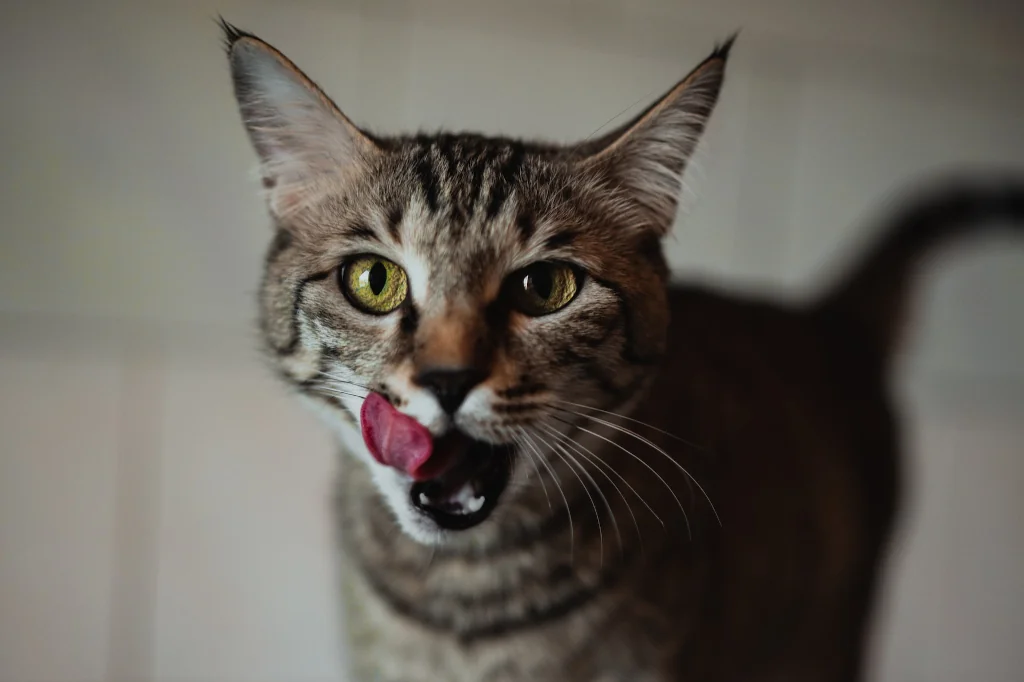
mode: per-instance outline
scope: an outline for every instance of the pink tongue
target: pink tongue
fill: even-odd
[[[377,393],[370,393],[364,401],[361,411],[361,427],[364,440],[372,456],[380,463],[402,471],[420,481],[430,477],[421,470],[430,458],[433,451],[433,438],[429,431],[414,419],[397,411],[384,397]]]

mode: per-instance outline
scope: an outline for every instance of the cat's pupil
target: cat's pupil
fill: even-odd
[[[387,271],[385,266],[378,260],[370,269],[368,279],[369,286],[374,295],[380,295],[387,281]]]
[[[527,291],[531,290],[542,299],[548,299],[552,293],[553,285],[553,279],[550,272],[547,268],[537,268],[532,272],[527,274],[524,279],[524,287]]]

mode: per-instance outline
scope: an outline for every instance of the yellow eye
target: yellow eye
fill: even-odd
[[[580,278],[576,270],[567,264],[547,262],[538,262],[516,272],[509,278],[507,286],[514,306],[523,313],[534,317],[549,314],[561,309],[573,300],[579,290]]]
[[[367,313],[381,315],[392,312],[404,302],[408,293],[408,286],[406,274],[403,269],[396,264],[382,257],[371,255],[362,255],[350,260],[341,271],[340,283],[344,294],[355,307]]]

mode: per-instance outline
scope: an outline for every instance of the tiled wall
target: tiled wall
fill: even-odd
[[[1007,2],[980,11],[958,2],[840,2],[496,1],[210,3],[199,1],[120,4],[45,2],[0,8],[0,93],[0,549],[0,682],[310,682],[340,678],[342,666],[328,502],[335,461],[328,436],[260,367],[251,324],[259,258],[270,233],[249,172],[255,163],[237,119],[213,18],[217,12],[275,42],[320,80],[352,117],[386,131],[449,126],[566,139],[585,135],[672,83],[735,26],[743,26],[722,103],[692,171],[679,228],[667,244],[678,273],[744,289],[770,287],[783,295],[804,296],[820,282],[821,270],[866,234],[863,220],[897,184],[925,170],[957,165],[1024,165],[1024,49],[1018,43],[1024,13]],[[877,638],[876,679],[890,681],[1020,680],[1024,605],[1021,483],[1024,479],[1024,243],[1008,239],[981,241],[956,257],[938,259],[922,283],[918,320],[899,382],[909,422],[914,488]]]

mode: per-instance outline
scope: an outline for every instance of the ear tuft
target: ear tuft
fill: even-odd
[[[727,61],[732,48],[738,36],[739,32],[738,30],[728,37],[721,43],[716,45],[713,52],[707,59],[720,59],[724,61]]]
[[[625,125],[597,140],[583,143],[576,148],[583,167],[597,173],[611,184],[611,190],[623,200],[618,205],[626,207],[628,220],[644,228],[653,228],[660,234],[667,233],[674,221],[682,185],[682,175],[714,109],[723,83],[728,56],[736,38],[736,33],[719,46],[682,80],[658,100]]]
[[[230,55],[234,43],[243,38],[252,38],[259,39],[254,35],[240,29],[226,20],[222,15],[218,15],[217,19],[217,23],[223,33],[223,43],[226,52]]]

